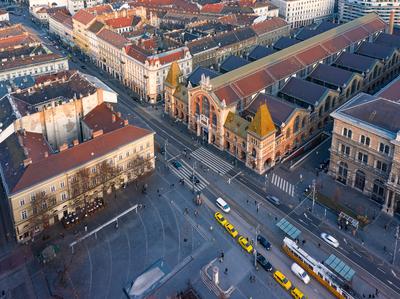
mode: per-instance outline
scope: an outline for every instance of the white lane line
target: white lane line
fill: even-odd
[[[362,256],[356,251],[354,251],[352,252],[361,258]]]
[[[378,266],[377,268],[378,270],[385,274],[386,274],[386,272],[380,268]]]

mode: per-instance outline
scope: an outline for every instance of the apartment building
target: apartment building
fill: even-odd
[[[366,0],[338,0],[338,8],[339,20],[342,22],[347,22],[354,19],[369,13],[374,12],[378,14],[385,22],[390,23],[390,15],[393,10],[394,14],[394,23],[396,26],[400,26],[400,2],[396,1]]]
[[[334,125],[332,139],[329,172],[336,180],[365,194],[382,205],[382,210],[390,215],[400,212],[400,184],[399,169],[400,138],[399,134],[400,124],[398,115],[400,111],[399,101],[400,97],[400,78],[397,78],[390,84],[376,95],[359,94],[331,114],[334,120]]]
[[[154,132],[129,125],[128,121],[121,118],[121,114],[113,110],[112,103],[116,103],[117,94],[96,78],[72,70],[56,74],[38,77],[32,87],[14,92],[5,96],[0,100],[0,104],[5,113],[2,116],[3,129],[0,135],[0,173],[3,186],[8,198],[8,202],[11,213],[18,242],[26,242],[48,226],[57,222],[68,213],[81,211],[93,201],[131,181],[154,168]]]
[[[61,42],[62,42],[67,45],[72,47],[74,45],[73,40],[73,32],[72,17],[68,12],[68,14],[61,11],[57,11],[49,14],[49,32],[54,35],[60,38]]]
[[[291,28],[296,28],[306,26],[319,21],[326,19],[332,19],[334,14],[335,0],[271,0],[272,3],[279,8],[279,15],[290,24],[291,24]]]
[[[1,59],[0,68],[0,81],[29,75],[34,76],[56,72],[64,70],[68,70],[68,59],[60,55],[51,52],[48,48],[41,44],[39,38],[29,33],[22,25],[18,24],[16,25],[0,28],[0,55]]]
[[[35,11],[39,7],[45,7],[63,6],[67,8],[71,15],[73,15],[80,10],[83,9],[89,8],[103,4],[104,0],[50,0],[29,0],[29,5],[30,11]]]

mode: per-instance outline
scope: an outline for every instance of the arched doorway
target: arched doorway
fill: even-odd
[[[342,183],[345,184],[347,183],[348,171],[348,165],[346,163],[342,162],[339,163],[339,164],[337,180]]]
[[[268,169],[271,167],[272,163],[272,159],[270,158],[269,158],[265,161],[264,166],[265,167],[263,168]]]
[[[364,172],[360,170],[357,170],[355,176],[355,178],[354,187],[360,190],[360,191],[364,191],[365,183],[365,177],[366,177]]]
[[[382,204],[383,204],[385,199],[384,197],[385,193],[384,184],[381,180],[376,179],[373,184],[373,190],[372,188],[371,198],[376,201]]]

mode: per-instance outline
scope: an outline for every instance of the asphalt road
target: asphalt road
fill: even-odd
[[[395,298],[400,296],[400,279],[394,275],[398,269],[391,269],[387,263],[383,263],[379,258],[373,256],[365,249],[350,240],[345,241],[340,237],[341,245],[338,249],[331,248],[320,240],[320,231],[325,231],[329,232],[333,235],[340,236],[341,232],[309,219],[299,217],[297,214],[291,214],[289,217],[298,228],[302,230],[304,236],[322,244],[323,249],[334,253],[340,258],[356,270],[359,275],[372,284],[377,287],[390,298]],[[186,133],[179,132],[178,125],[171,126],[170,122],[162,121],[127,95],[126,89],[122,87],[112,79],[100,72],[90,64],[82,61],[77,61],[77,63],[71,63],[71,68],[77,68],[84,72],[89,73],[98,77],[119,93],[119,103],[125,109],[132,112],[136,118],[140,118],[157,133],[156,140],[162,145],[166,139],[169,141],[168,150],[172,154],[180,154],[185,148],[192,152],[200,147],[194,144],[192,138]],[[291,211],[290,207],[282,205],[277,208],[265,200],[266,193],[260,185],[243,176],[236,176],[235,183],[239,184],[252,198],[262,202],[266,208],[280,216],[283,217]],[[235,168],[235,170],[227,173],[226,178],[232,177],[238,173],[241,169]],[[210,184],[208,188],[218,194],[217,186]],[[60,52],[50,43],[46,43],[49,48],[56,52]],[[245,219],[251,222],[252,215],[244,215]],[[30,20],[25,20],[25,25],[32,26]],[[238,212],[240,215],[245,214],[244,210],[239,208]],[[233,205],[235,199],[232,197],[231,204]],[[43,36],[44,32],[38,32]],[[85,65],[85,69],[82,69],[82,65]]]

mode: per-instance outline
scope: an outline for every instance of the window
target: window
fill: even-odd
[[[376,163],[376,168],[381,171],[384,172],[388,171],[387,170],[387,164],[383,162],[378,160]]]
[[[20,201],[20,205],[21,207],[24,206],[25,202],[24,199],[21,199]]]
[[[35,196],[36,198],[35,194],[31,194],[31,200],[32,202],[35,201]]]
[[[67,194],[66,193],[62,193],[61,196],[61,198],[63,201],[67,199]]]
[[[352,137],[352,130],[345,128],[343,130],[343,136],[344,136],[351,139]]]
[[[368,155],[360,152],[358,154],[358,161],[362,163],[368,164]]]
[[[365,145],[368,146],[370,145],[370,138],[363,135],[361,135],[360,138],[360,142]]]
[[[148,141],[146,144],[146,148],[149,148],[150,147],[150,143]]]
[[[343,155],[349,156],[350,154],[350,147],[346,145],[342,144],[341,143],[341,147],[340,150]]]
[[[52,191],[50,192],[55,192],[56,190],[55,186],[53,186],[55,185],[51,186],[50,190]]]
[[[95,166],[91,168],[91,173],[96,173],[96,167]]]
[[[63,180],[61,183],[60,181],[60,187],[63,188],[65,187],[65,184]]]
[[[147,159],[151,158],[150,157],[150,153],[147,153]]]
[[[299,116],[296,116],[294,123],[293,129],[293,133],[297,133],[297,132],[299,129],[299,124],[300,120]]]
[[[21,217],[23,220],[28,218],[28,214],[26,210],[25,210],[21,212]]]
[[[119,160],[122,160],[123,157],[121,153],[119,156]]]
[[[130,153],[129,151],[127,152],[126,153],[126,157],[129,157]]]
[[[56,197],[55,196],[50,199],[50,204],[51,206],[55,206],[56,204]]]
[[[379,152],[383,153],[388,155],[390,150],[389,145],[383,144],[385,143],[380,143],[379,148]]]

